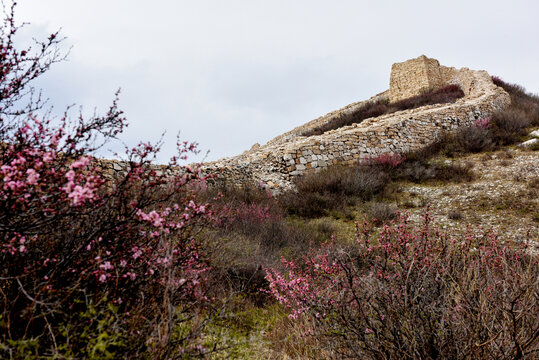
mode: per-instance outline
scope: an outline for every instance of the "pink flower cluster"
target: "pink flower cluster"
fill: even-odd
[[[384,153],[377,156],[371,156],[363,160],[363,163],[367,165],[388,165],[393,168],[395,168],[406,160],[406,157],[395,153]]]
[[[481,118],[476,120],[475,123],[475,127],[481,129],[488,129],[492,127],[491,120],[492,120],[492,116],[489,117],[483,118]]]
[[[283,266],[289,270],[286,276],[272,269],[267,269],[266,279],[268,280],[270,288],[270,293],[282,304],[291,309],[290,318],[298,318],[301,314],[309,312],[314,314],[317,318],[326,315],[327,309],[335,305],[339,298],[340,294],[340,283],[342,279],[342,266],[333,260],[327,252],[329,244],[322,246],[324,250],[317,254],[311,253],[306,259],[306,265],[308,271],[300,270],[294,262],[281,259]]]
[[[68,182],[61,188],[64,190],[71,202],[71,205],[76,206],[82,205],[85,202],[93,202],[96,198],[96,191],[103,182],[100,176],[94,175],[90,175],[88,171],[84,171],[90,163],[90,159],[87,157],[82,157],[70,165],[70,170],[64,175]],[[76,170],[84,170],[77,174]]]

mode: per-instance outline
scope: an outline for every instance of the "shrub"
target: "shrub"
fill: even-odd
[[[369,214],[374,224],[379,224],[387,222],[391,220],[395,219],[396,215],[397,207],[394,205],[381,202],[373,202],[370,206],[368,210],[368,214]]]
[[[409,161],[404,164],[394,176],[398,179],[407,180],[416,183],[422,183],[427,181],[436,177],[436,169],[424,161]]]
[[[146,142],[126,151],[125,170],[110,176],[105,162],[91,156],[101,145],[114,139],[124,129],[126,122],[115,100],[105,116],[70,120],[67,116],[54,123],[37,115],[42,103],[33,101],[31,81],[60,59],[57,32],[38,45],[35,50],[16,50],[12,39],[18,28],[13,21],[13,6],[4,23],[0,37],[0,229],[0,289],[3,299],[0,303],[0,357],[24,356],[29,357],[120,358],[152,357],[159,358],[194,355],[203,352],[196,342],[201,327],[192,327],[179,338],[173,333],[174,327],[192,317],[207,304],[204,281],[210,262],[191,234],[211,215],[207,205],[194,202],[188,190],[190,183],[204,180],[195,167],[179,166],[176,162],[196,150],[196,146],[187,142],[180,143],[178,157],[158,169],[151,163],[159,149]]]
[[[494,142],[498,145],[507,145],[512,144],[519,140],[525,133],[525,129],[530,126],[535,126],[539,125],[539,96],[527,93],[523,87],[518,85],[506,83],[497,77],[492,77],[494,83],[508,92],[511,98],[511,106],[507,109],[498,112],[493,115],[491,134]]]
[[[284,194],[279,200],[281,205],[286,209],[288,213],[308,217],[316,217],[326,215],[332,210],[343,210],[346,206],[354,204],[356,199],[362,201],[369,200],[375,195],[384,190],[390,179],[387,172],[384,168],[387,164],[377,164],[370,161],[366,163],[361,163],[348,167],[336,165],[315,173],[309,173],[296,180],[297,191]]]
[[[525,129],[530,125],[530,121],[525,111],[517,109],[511,108],[502,111],[496,112],[493,116],[492,122],[493,126],[491,130],[492,134],[493,140],[500,145],[506,145],[511,144],[517,141],[519,137],[525,135]]]
[[[492,117],[478,119],[473,126],[462,127],[453,132],[444,132],[439,135],[437,141],[426,148],[406,156],[416,160],[426,160],[440,153],[449,157],[453,157],[463,155],[469,153],[475,153],[494,149],[495,145],[493,141],[492,130]]]
[[[417,183],[424,183],[430,181],[454,182],[471,181],[474,179],[474,174],[472,170],[473,163],[467,162],[462,163],[450,162],[445,162],[441,163],[437,162],[428,162],[427,159],[421,161],[419,160],[410,161],[406,162],[392,173],[393,180],[405,180]]]
[[[458,130],[456,136],[457,141],[463,153],[469,153],[467,152],[475,153],[480,152],[488,149],[491,147],[492,141],[489,130],[490,122],[486,124],[481,122],[475,126],[464,127]]]
[[[380,359],[445,358],[475,358],[488,359],[511,358],[532,358],[539,349],[539,341],[537,337],[539,302],[538,260],[527,253],[525,247],[513,249],[507,247],[496,234],[479,232],[466,234],[453,238],[439,231],[427,211],[424,223],[420,228],[410,227],[405,216],[393,225],[384,227],[379,235],[373,236],[369,224],[365,222],[358,232],[357,250],[353,251],[341,251],[330,244],[307,255],[304,267],[284,260],[288,270],[287,274],[269,269],[267,275],[272,295],[291,310],[290,317],[311,325],[304,331],[325,347],[346,358]]]
[[[534,126],[539,126],[539,95],[527,93],[523,87],[519,85],[506,83],[498,77],[492,76],[493,81],[496,85],[501,87],[511,95],[511,108],[523,112],[531,125]]]
[[[460,210],[452,210],[448,212],[448,217],[449,219],[457,221],[463,219],[464,216]]]
[[[377,156],[372,156],[365,159],[360,163],[364,165],[376,166],[380,167],[386,170],[390,170],[395,168],[401,164],[406,160],[406,157],[396,153],[383,153]]]
[[[268,283],[265,277],[265,273],[261,265],[251,264],[247,264],[245,265],[231,265],[226,271],[226,279],[232,291],[236,293],[240,293],[244,296],[253,300],[254,304],[260,306],[267,302],[268,302],[268,295],[259,290],[268,288]]]
[[[294,259],[300,259],[310,246],[329,239],[334,228],[326,223],[307,224],[299,222],[288,221],[280,199],[273,196],[267,191],[253,184],[245,184],[240,187],[229,184],[221,183],[217,185],[211,184],[197,193],[197,199],[207,201],[213,199],[212,208],[214,212],[213,220],[199,237],[213,239],[223,245],[213,259],[213,267],[207,273],[211,295],[222,299],[239,294],[247,300],[261,306],[269,299],[257,290],[268,286],[261,272],[261,267],[276,266],[281,255]]]
[[[473,162],[452,162],[450,163],[436,164],[436,173],[435,180],[439,181],[448,182],[469,182],[474,180],[475,176],[472,170],[473,166]]]
[[[373,164],[371,165],[364,165],[360,164],[344,170],[340,182],[341,187],[339,191],[346,195],[357,196],[363,200],[371,199],[373,196],[381,192],[389,182],[389,176],[382,166]]]
[[[252,183],[246,183],[239,186],[236,184],[230,183],[224,180],[216,184],[212,183],[213,179],[209,179],[207,186],[201,189],[196,189],[197,197],[202,201],[210,201],[216,204],[245,204],[249,205],[256,204],[262,204],[271,207],[274,202],[272,194],[268,191]]]

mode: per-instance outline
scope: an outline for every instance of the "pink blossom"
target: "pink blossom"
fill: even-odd
[[[150,222],[153,226],[158,227],[162,227],[165,222],[165,221],[158,212],[154,211],[151,211],[151,212],[147,214],[143,212],[140,208],[137,212],[137,214],[142,220]]]
[[[490,116],[490,117],[478,119],[475,122],[475,127],[482,129],[487,129],[492,127],[491,120],[492,120],[492,116]]]
[[[87,187],[79,186],[81,185],[76,185],[71,192],[68,193],[68,198],[72,200],[72,205],[76,206],[82,204],[84,201],[89,200],[93,200],[95,196],[93,189]]]
[[[89,165],[90,161],[89,157],[81,157],[70,165],[70,169],[80,169],[85,167]]]
[[[44,163],[48,163],[51,162],[54,158],[53,154],[50,152],[46,152],[42,154],[42,159]]]
[[[106,271],[109,270],[113,269],[115,267],[109,262],[111,261],[105,261],[104,263],[99,266],[102,269]]]
[[[37,181],[40,177],[40,175],[33,169],[29,169],[26,171],[27,175],[27,183],[31,185],[37,185]]]

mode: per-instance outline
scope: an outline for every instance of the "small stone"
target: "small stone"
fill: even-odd
[[[539,138],[535,138],[526,141],[516,146],[519,146],[517,147],[530,148],[535,146],[539,146]]]

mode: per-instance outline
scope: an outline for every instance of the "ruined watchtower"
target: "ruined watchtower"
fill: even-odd
[[[394,102],[414,96],[419,95],[422,93],[442,87],[444,83],[438,60],[429,58],[424,55],[422,55],[417,58],[408,60],[400,63],[393,63],[390,78],[390,101]]]

